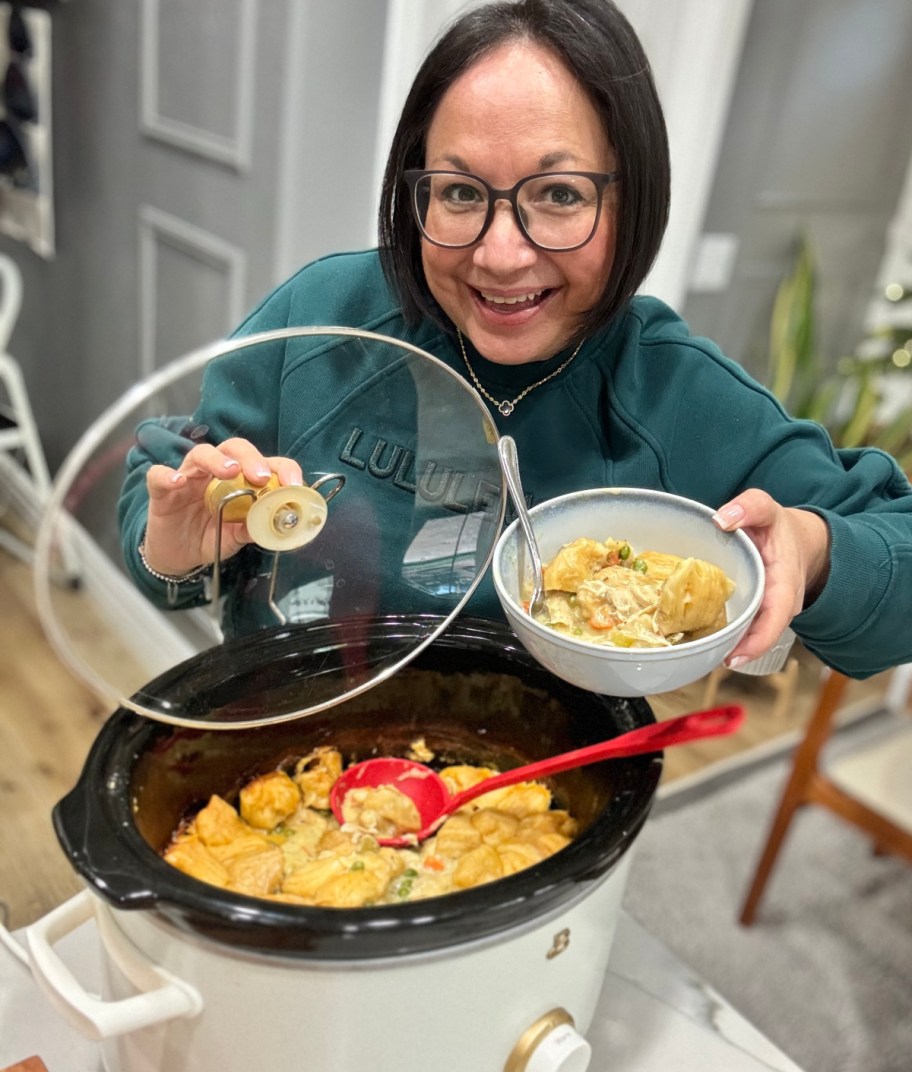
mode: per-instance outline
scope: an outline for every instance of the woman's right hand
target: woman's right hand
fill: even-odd
[[[206,489],[213,478],[230,479],[242,474],[250,484],[260,487],[266,484],[274,471],[283,485],[303,485],[303,474],[297,462],[285,457],[265,457],[248,440],[233,438],[219,445],[201,444],[195,446],[185,455],[178,469],[159,464],[151,466],[147,474],[149,509],[143,550],[146,561],[152,570],[170,576],[179,576],[214,560],[217,519],[206,503]],[[219,559],[226,560],[251,541],[245,522],[223,521]]]

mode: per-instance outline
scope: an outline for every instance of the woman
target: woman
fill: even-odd
[[[239,329],[241,335],[289,325],[346,324],[402,339],[428,351],[466,377],[485,398],[498,429],[516,439],[527,491],[534,502],[586,486],[656,487],[710,504],[720,528],[746,530],[764,559],[768,584],[759,614],[727,662],[734,668],[766,652],[789,623],[821,660],[850,675],[864,676],[912,658],[906,621],[912,569],[912,489],[891,459],[877,450],[836,451],[819,425],[791,420],[775,399],[707,341],[692,337],[683,321],[656,299],[634,296],[655,257],[668,216],[669,164],[664,122],[647,61],[629,24],[608,0],[522,0],[485,5],[462,16],[438,42],[416,76],[394,137],[382,191],[379,251],[330,257],[307,267],[269,296]],[[301,424],[319,415],[287,407],[288,396],[320,392],[305,361],[290,367],[279,354],[266,385],[235,362],[210,370],[195,424],[207,427],[208,439],[181,456],[153,446],[135,452],[122,508],[125,549],[135,575],[150,594],[180,585],[184,600],[198,599],[200,570],[213,559],[212,520],[200,505],[207,480],[240,472],[260,484],[274,468],[284,484],[301,482],[300,459],[284,455]],[[223,559],[249,543],[244,525],[225,526]],[[467,609],[489,615],[499,613],[491,591],[481,587]],[[252,433],[230,438],[238,426]]]

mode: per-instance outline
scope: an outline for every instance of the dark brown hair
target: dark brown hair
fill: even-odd
[[[420,235],[412,215],[402,174],[406,169],[424,167],[427,132],[441,98],[452,83],[482,57],[507,41],[524,40],[539,44],[556,54],[588,93],[600,117],[606,135],[616,154],[619,173],[617,239],[613,266],[602,295],[586,317],[580,334],[589,334],[604,327],[640,286],[656,257],[667,222],[670,191],[670,167],[665,123],[648,60],[632,27],[611,0],[497,0],[468,11],[451,24],[428,54],[414,79],[393,138],[382,185],[379,218],[379,240],[382,268],[410,323],[427,316],[447,322],[427,287],[421,261]]]

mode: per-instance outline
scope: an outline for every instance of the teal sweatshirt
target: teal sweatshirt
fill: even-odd
[[[912,488],[892,458],[877,449],[837,450],[820,424],[789,418],[778,401],[708,340],[692,336],[685,322],[659,300],[637,296],[601,335],[587,339],[570,367],[523,398],[508,418],[488,406],[498,430],[515,438],[529,504],[572,491],[604,485],[662,489],[717,507],[748,487],[762,488],[783,505],[814,510],[827,522],[831,535],[831,569],[825,589],[791,624],[806,645],[831,667],[860,678],[912,659]],[[375,508],[348,518],[348,532],[365,559],[362,597],[345,609],[354,613],[371,610],[386,556],[401,560],[401,541],[421,474],[406,466],[415,426],[414,395],[401,389],[401,421],[377,414],[376,397],[364,391],[357,362],[340,369],[320,344],[270,347],[218,358],[207,367],[198,411],[190,417],[143,424],[138,431],[119,508],[124,551],[131,573],[148,596],[163,604],[165,586],[145,572],[137,554],[146,519],[145,469],[156,460],[176,465],[196,434],[216,443],[236,434],[252,440],[265,455],[296,455],[307,473],[341,472]],[[407,327],[383,277],[376,251],[330,256],[307,266],[270,294],[237,329],[244,336],[283,327],[335,325],[364,329],[410,343],[432,354],[463,377],[467,374],[454,335],[430,321]],[[544,363],[510,366],[491,364],[469,347],[468,355],[482,384],[495,399],[511,398],[561,364],[567,352]],[[257,623],[243,621],[251,607],[230,594],[261,586],[270,562],[251,547],[226,564],[227,628],[238,632]],[[503,617],[489,577],[484,577],[464,610],[487,617]],[[457,513],[479,505],[477,483],[449,506]],[[401,610],[444,610],[451,596],[410,605],[406,592]],[[181,606],[204,598],[201,584],[181,588]],[[472,455],[472,445],[452,442],[442,448]],[[287,579],[286,585],[306,583],[305,568]],[[458,468],[469,469],[472,457],[461,457]]]

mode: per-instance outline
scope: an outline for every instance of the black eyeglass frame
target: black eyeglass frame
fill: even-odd
[[[511,204],[513,216],[522,234],[531,245],[546,252],[570,252],[581,248],[591,241],[597,231],[605,188],[621,179],[619,171],[600,173],[580,171],[560,171],[537,173],[526,176],[509,189],[497,189],[479,176],[466,172],[443,169],[432,170],[408,169],[402,173],[410,192],[409,199],[415,221],[423,237],[432,244],[445,249],[466,249],[475,245],[483,239],[492,222],[497,201],[506,200]],[[518,192],[523,185],[532,180],[553,177],[574,176],[590,179],[596,187],[598,200],[591,231],[586,239],[572,246],[553,247],[537,242],[529,233],[523,220],[517,198]],[[422,179],[433,175],[446,175],[461,176],[480,184],[488,192],[488,203],[486,217],[479,233],[472,242],[458,244],[443,243],[433,238],[427,233],[421,220],[417,196],[418,184]]]

